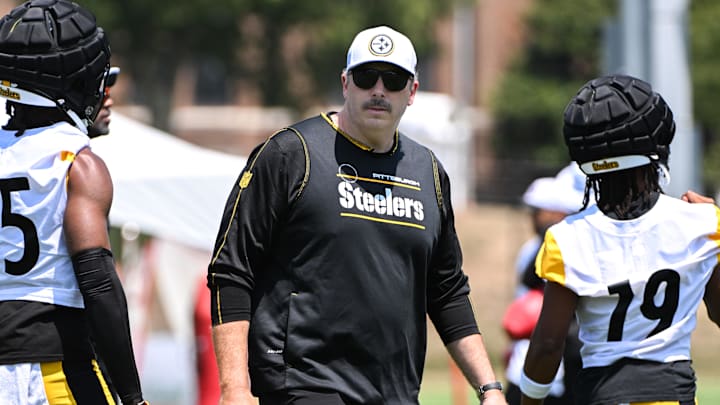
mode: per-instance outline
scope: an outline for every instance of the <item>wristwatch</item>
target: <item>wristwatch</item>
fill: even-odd
[[[481,386],[476,389],[478,397],[482,400],[483,396],[487,391],[494,390],[498,390],[502,392],[503,390],[502,382],[496,381],[495,382],[489,383]]]

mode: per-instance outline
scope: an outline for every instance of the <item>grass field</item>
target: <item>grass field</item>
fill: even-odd
[[[447,369],[428,370],[421,389],[420,402],[423,405],[464,405],[477,404],[478,402],[474,393],[470,387],[466,385],[466,390],[467,394],[464,398],[465,402],[461,399],[453,398],[449,373]],[[699,405],[716,405],[720,404],[720,373],[704,375],[698,372],[698,392],[697,396]]]
[[[504,372],[501,361],[502,354],[508,342],[501,327],[501,319],[504,309],[511,301],[514,287],[513,268],[516,253],[521,245],[531,234],[528,212],[523,209],[497,205],[475,205],[456,213],[456,225],[464,253],[464,268],[470,279],[473,303],[481,330],[498,378],[504,381]],[[703,305],[701,305],[698,320],[698,326],[693,336],[693,362],[698,378],[698,400],[700,405],[720,405],[720,330],[707,319]],[[448,366],[448,356],[435,331],[430,326],[427,364],[420,397],[422,405],[463,405],[478,404],[477,400],[468,385],[466,402],[453,402]]]
[[[425,383],[421,391],[420,400],[421,405],[464,405],[477,404],[478,402],[473,391],[468,388],[464,403],[460,400],[456,400],[457,403],[453,404],[453,399],[449,383],[442,384],[438,382],[427,384]],[[720,384],[718,384],[716,379],[714,384],[706,381],[698,383],[698,394],[697,396],[699,405],[715,405],[720,404]]]

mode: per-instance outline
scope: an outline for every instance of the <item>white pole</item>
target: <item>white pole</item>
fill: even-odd
[[[671,182],[665,191],[670,195],[677,197],[689,189],[700,190],[700,172],[701,158],[698,137],[693,124],[691,86],[688,58],[687,39],[687,13],[689,0],[651,0],[649,14],[650,28],[650,81],[654,89],[661,93],[673,111],[677,128],[674,140],[671,145],[670,164]]]
[[[621,71],[625,73],[645,80],[649,80],[648,76],[649,72],[648,65],[650,64],[649,57],[650,51],[648,45],[649,38],[648,9],[648,0],[623,0],[621,6],[621,14],[620,25],[622,41],[622,63],[620,67]]]

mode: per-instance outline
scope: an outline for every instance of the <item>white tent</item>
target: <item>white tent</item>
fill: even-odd
[[[233,183],[246,163],[244,158],[211,150],[197,146],[117,113],[113,113],[110,135],[96,138],[91,141],[91,147],[106,163],[113,179],[114,197],[110,217],[111,225],[119,227],[136,227],[142,233],[209,251],[211,250],[218,230],[223,207]]]
[[[96,138],[91,141],[91,149],[105,161],[113,178],[114,196],[110,216],[110,224],[119,228],[132,227],[145,234],[208,251],[212,249],[226,199],[233,184],[245,164],[245,158],[208,149],[187,142],[153,127],[146,125],[113,111],[110,135]],[[0,98],[0,124],[4,125],[7,120],[4,108],[4,99]]]
[[[202,148],[117,113],[113,112],[109,135],[91,140],[91,149],[105,160],[113,180],[114,196],[110,216],[110,225],[123,229],[130,228],[154,238],[151,243],[140,246],[136,241],[123,239],[124,286],[128,299],[136,356],[147,395],[157,398],[168,397],[168,404],[189,405],[194,395],[194,336],[192,313],[196,291],[203,279],[218,230],[225,202],[232,186],[245,164],[245,158]],[[157,321],[150,309],[158,305],[170,330],[157,330]]]
[[[204,274],[219,226],[223,208],[230,190],[245,164],[245,158],[202,148],[113,111],[110,135],[91,140],[91,149],[104,160],[113,179],[114,195],[110,216],[110,225],[120,228],[130,228],[155,238],[149,249],[138,251],[132,240],[123,245],[123,251],[131,251],[136,256],[123,266],[125,291],[127,295],[137,359],[141,367],[141,376],[148,395],[154,397],[172,397],[168,403],[189,405],[193,397],[193,329],[191,316],[195,291]],[[158,301],[169,328],[169,333],[153,333],[151,308],[154,301]],[[4,100],[0,98],[0,124],[5,124]],[[156,353],[165,354],[172,350],[172,356],[158,357]]]

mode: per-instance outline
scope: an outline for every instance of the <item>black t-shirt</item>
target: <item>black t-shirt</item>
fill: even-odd
[[[209,284],[213,291],[213,324],[250,319],[249,360],[254,394],[284,389],[330,387],[358,403],[416,404],[424,363],[428,314],[445,343],[478,332],[469,298],[469,284],[461,268],[462,258],[454,224],[447,174],[429,150],[399,133],[389,153],[375,153],[338,130],[324,114],[296,124],[292,130],[279,131],[250,155],[247,166],[230,194],[209,269]]]

